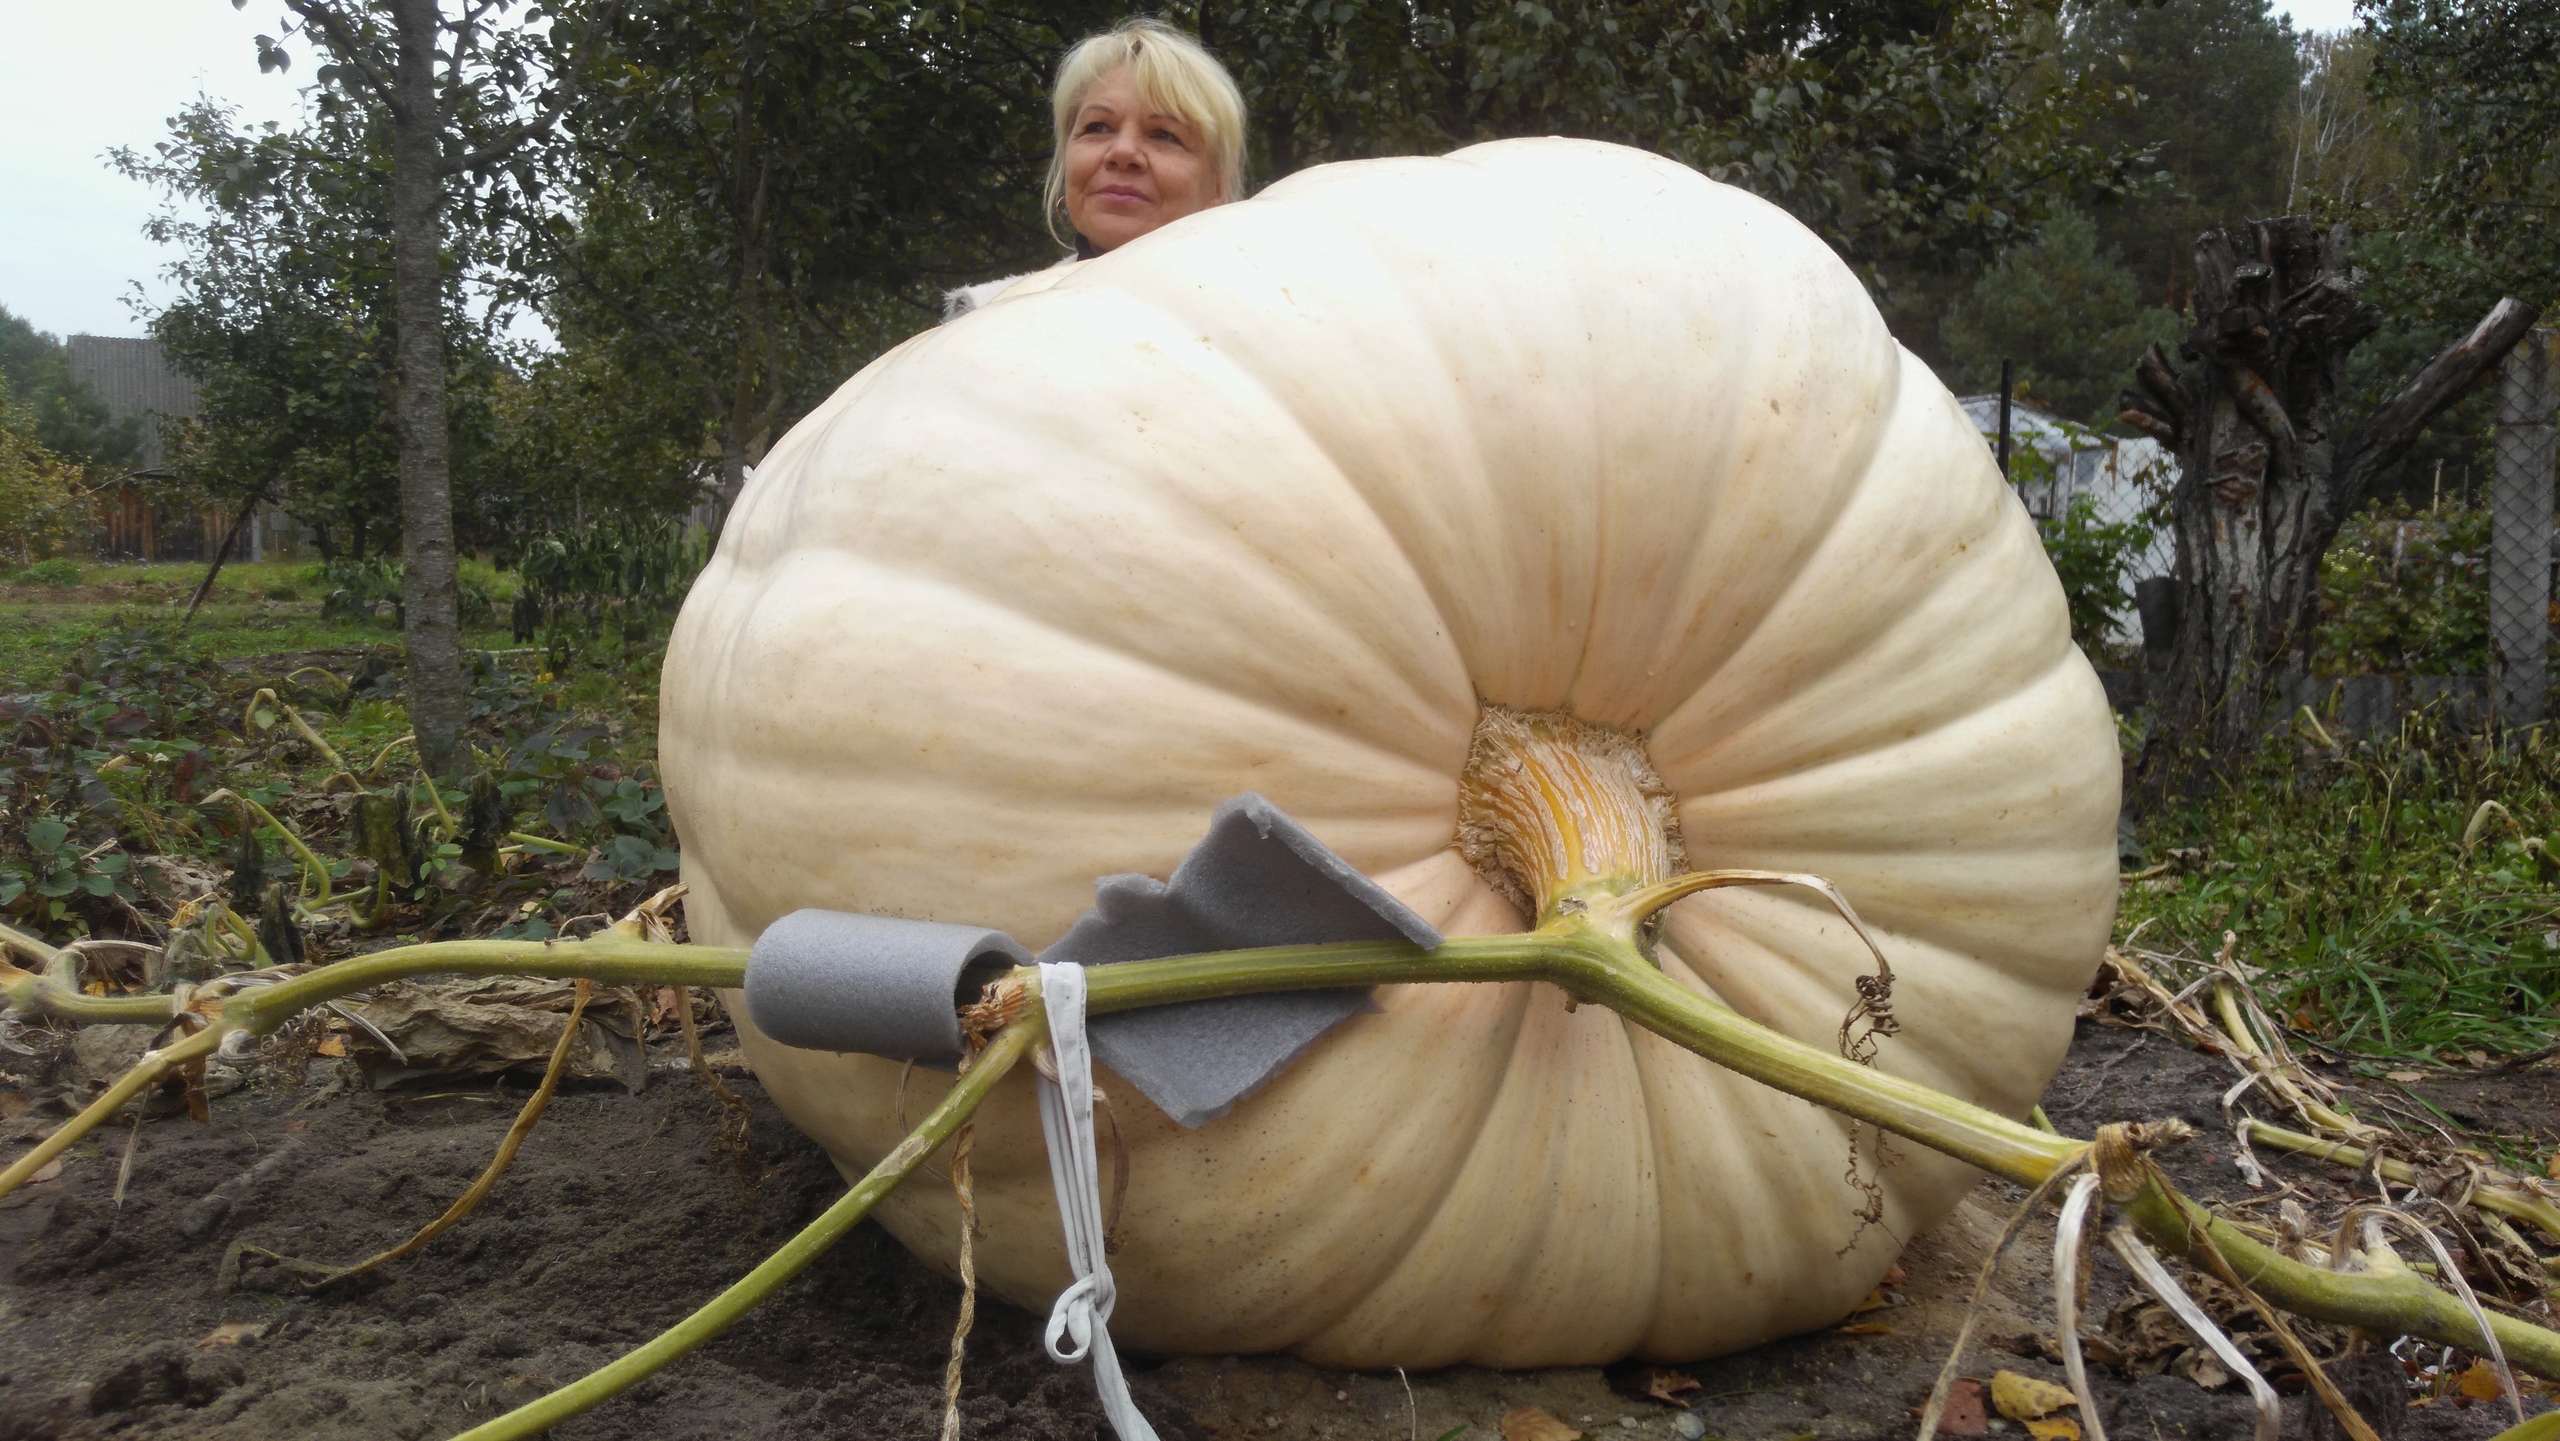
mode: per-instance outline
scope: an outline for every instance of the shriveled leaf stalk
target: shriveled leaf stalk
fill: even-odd
[[[2176,1194],[2122,1127],[2105,1127],[2097,1144],[2058,1136],[1780,1034],[1676,984],[1643,956],[1637,934],[1652,910],[1703,883],[1684,878],[1617,896],[1585,891],[1533,933],[1451,939],[1429,952],[1400,941],[1274,948],[1109,965],[1091,972],[1088,1008],[1098,1014],[1244,994],[1393,984],[1547,981],[1584,1003],[1603,1005],[1675,1043],[1770,1086],[1878,1126],[2030,1188],[2091,1155],[2110,1200],[2154,1246],[2205,1265],[2216,1252],[2235,1275],[2278,1307],[2323,1321],[2483,1350],[2488,1342],[2464,1305],[2379,1248],[2362,1255],[2364,1271],[2324,1271],[2290,1259]],[[525,974],[611,983],[735,987],[744,984],[744,950],[651,943],[610,932],[589,941],[463,941],[414,946],[347,961],[192,1006],[210,1024],[155,1060],[165,1075],[172,1051],[207,1052],[226,1034],[264,1035],[300,1011],[362,988],[425,974]],[[908,1140],[803,1234],[685,1323],[578,1383],[467,1433],[471,1441],[529,1437],[603,1400],[708,1340],[819,1253],[959,1128],[1038,1029],[1037,971],[1017,970],[998,984],[1018,991],[1026,1008]],[[172,997],[86,998],[14,965],[0,971],[11,1006],[77,1020],[171,1020]],[[2560,1333],[2494,1312],[2487,1318],[2509,1360],[2534,1374],[2560,1380]],[[114,1112],[101,1101],[38,1149],[46,1159]],[[32,1154],[0,1174],[0,1194],[16,1187],[43,1161]],[[146,1077],[118,1088],[127,1099],[150,1083]]]

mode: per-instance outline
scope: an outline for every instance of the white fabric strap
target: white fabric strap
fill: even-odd
[[[1158,1441],[1157,1433],[1134,1406],[1106,1329],[1117,1295],[1107,1263],[1094,1117],[1090,1051],[1086,1033],[1086,976],[1081,964],[1043,963],[1039,969],[1057,1079],[1039,1078],[1040,1114],[1074,1282],[1055,1301],[1044,1338],[1049,1356],[1069,1365],[1089,1357],[1103,1410],[1121,1441]]]

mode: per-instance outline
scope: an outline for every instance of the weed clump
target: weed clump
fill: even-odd
[[[2145,818],[2139,832],[2149,864],[2126,877],[2118,934],[2152,948],[2210,957],[2230,930],[2287,1024],[2340,1050],[2458,1062],[2539,1049],[2560,1039],[2560,870],[2542,840],[2560,820],[2560,739],[2540,729],[2503,739],[2452,725],[2439,708],[2408,715],[2397,730],[2363,737],[2338,733],[2305,716],[2224,772],[2219,788]]]

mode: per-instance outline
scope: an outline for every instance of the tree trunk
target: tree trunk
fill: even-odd
[[[721,429],[721,464],[715,531],[721,529],[743,489],[747,468],[761,458],[764,440],[779,404],[781,379],[772,362],[773,333],[767,293],[769,235],[765,224],[772,165],[751,119],[747,92],[742,94],[733,126],[731,166],[731,223],[740,272],[735,312],[737,325],[729,407]]]
[[[2380,327],[2381,312],[2356,298],[2367,277],[2347,265],[2345,227],[2323,231],[2301,216],[2201,236],[2196,247],[2195,326],[2179,347],[2190,368],[2181,373],[2157,344],[2136,365],[2139,389],[2123,395],[2121,419],[2173,449],[2181,468],[2173,499],[2181,621],[2140,770],[2144,791],[2191,790],[2220,762],[2253,749],[2290,681],[2308,672],[2324,553],[2376,474],[2400,457],[2425,424],[2487,374],[2534,320],[2532,309],[2504,300],[2470,335],[2419,369],[2389,402],[2351,426],[2338,412],[2337,389],[2348,353]]]
[[[399,463],[404,571],[404,631],[407,700],[421,758],[432,772],[447,771],[456,754],[468,710],[459,647],[458,597],[446,408],[441,269],[441,177],[443,119],[437,81],[437,47],[443,27],[435,0],[394,0],[398,55],[391,96],[394,168],[392,206],[399,378],[396,404],[402,440]]]

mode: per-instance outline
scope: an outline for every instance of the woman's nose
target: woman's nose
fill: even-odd
[[[1106,162],[1115,166],[1133,166],[1139,163],[1143,154],[1143,148],[1138,145],[1134,128],[1124,127],[1114,131],[1111,145],[1106,154]]]

